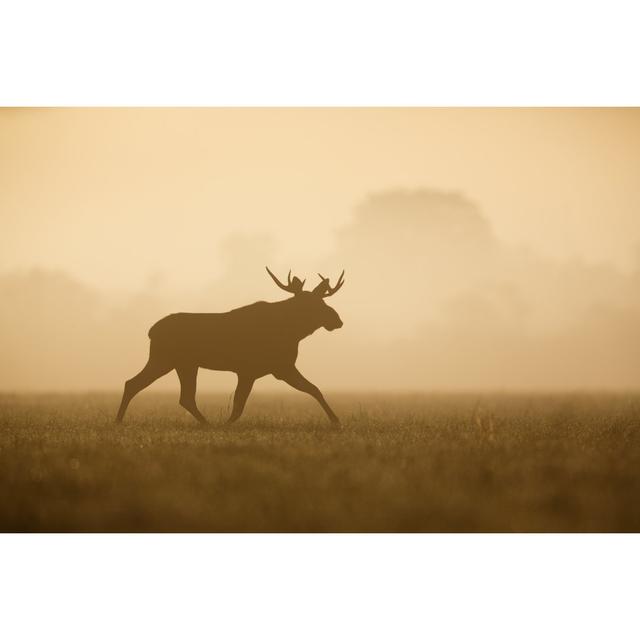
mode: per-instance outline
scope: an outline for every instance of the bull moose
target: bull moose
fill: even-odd
[[[236,372],[238,379],[231,414],[227,422],[232,423],[241,416],[255,380],[269,374],[312,396],[317,400],[333,423],[340,422],[318,388],[304,377],[295,366],[300,341],[322,327],[330,332],[344,325],[337,312],[325,303],[323,299],[336,293],[344,283],[344,270],[333,288],[328,279],[319,274],[321,281],[311,292],[302,290],[305,282],[289,272],[285,285],[266,267],[267,271],[277,286],[294,295],[287,299],[272,303],[261,301],[223,313],[177,313],[164,317],[149,329],[150,349],[148,362],[140,372],[126,382],[116,421],[121,422],[129,403],[134,396],[157,379],[175,369],[181,385],[180,404],[202,423],[208,422],[196,405],[196,381],[199,368]]]

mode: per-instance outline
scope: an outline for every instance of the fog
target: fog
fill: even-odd
[[[222,311],[258,300],[279,300],[285,296],[265,274],[265,264],[284,278],[289,269],[314,286],[318,271],[335,279],[344,267],[347,284],[327,302],[341,314],[345,327],[330,334],[321,329],[300,345],[299,369],[326,390],[532,390],[627,389],[640,387],[640,276],[638,215],[640,150],[638,110],[430,110],[311,109],[186,110],[6,110],[1,114],[0,201],[3,229],[0,262],[0,389],[7,391],[117,389],[144,364],[148,350],[147,330],[159,317],[175,311]],[[229,374],[201,374],[200,390],[231,389]],[[178,388],[174,373],[153,388]],[[256,388],[279,388],[278,383],[263,381]]]

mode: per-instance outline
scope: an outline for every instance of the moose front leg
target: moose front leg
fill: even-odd
[[[308,380],[294,367],[274,373],[276,378],[284,381],[294,388],[301,391],[309,394],[317,400],[326,413],[330,421],[335,424],[340,424],[339,419],[328,404],[320,390],[312,383]]]
[[[238,375],[238,382],[234,396],[232,413],[227,421],[227,424],[236,421],[241,415],[244,409],[248,397],[252,389],[255,379],[251,377],[243,375]]]
[[[202,424],[207,424],[206,418],[199,410],[196,404],[196,385],[198,366],[186,365],[188,366],[180,366],[176,367],[181,386],[180,399],[180,405],[188,411]]]

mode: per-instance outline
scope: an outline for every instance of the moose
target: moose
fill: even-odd
[[[234,422],[241,416],[255,380],[269,374],[293,387],[314,397],[324,410],[331,422],[339,425],[339,419],[330,407],[319,389],[302,375],[296,367],[299,342],[322,327],[329,331],[342,327],[343,323],[336,311],[323,300],[336,293],[344,284],[344,269],[333,288],[327,278],[318,273],[321,281],[312,291],[303,291],[305,281],[289,273],[285,285],[266,267],[268,273],[278,287],[294,296],[272,303],[261,301],[222,313],[175,313],[161,319],[149,329],[150,349],[148,362],[138,374],[126,381],[116,421],[120,423],[133,396],[175,368],[181,385],[179,403],[201,423],[207,423],[205,416],[199,410],[195,401],[198,368],[235,372],[238,379],[233,401],[233,408],[227,424]]]

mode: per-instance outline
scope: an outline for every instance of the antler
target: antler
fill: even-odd
[[[282,289],[295,295],[296,295],[302,292],[304,283],[306,282],[306,279],[302,281],[296,276],[291,279],[291,270],[289,271],[286,285],[279,281],[277,277],[272,273],[268,267],[265,267],[267,271],[276,284],[278,286]]]
[[[324,297],[328,297],[334,294],[341,288],[344,283],[344,275],[345,271],[343,270],[334,288],[330,287],[329,279],[325,277],[318,273],[318,274],[322,281],[319,285],[317,285],[313,292]]]

